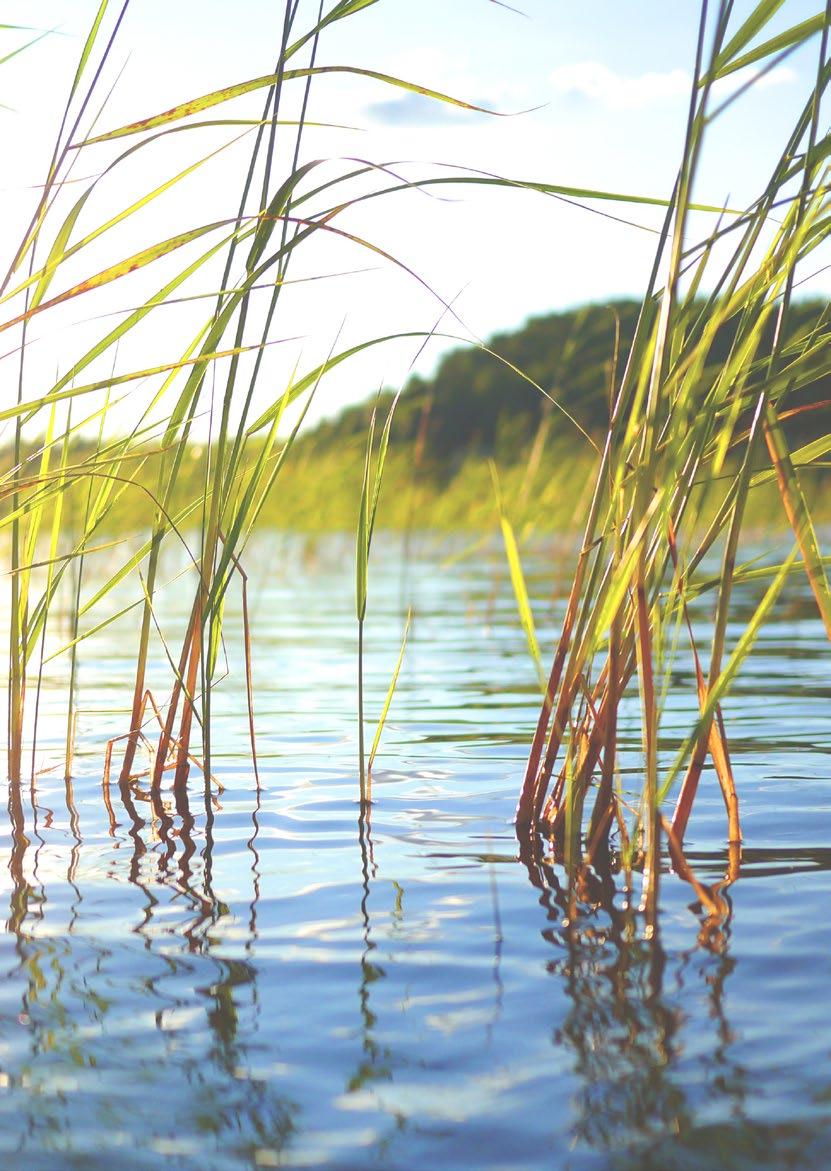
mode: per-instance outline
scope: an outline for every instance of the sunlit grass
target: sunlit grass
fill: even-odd
[[[186,784],[196,742],[207,783],[211,767],[211,700],[222,649],[224,607],[229,590],[245,587],[242,555],[254,527],[279,498],[277,484],[309,403],[328,370],[387,338],[369,338],[267,390],[263,383],[263,355],[275,341],[293,259],[312,240],[348,242],[359,255],[398,264],[374,244],[339,227],[344,212],[357,201],[408,189],[371,165],[303,160],[311,88],[319,76],[359,77],[469,109],[477,107],[378,70],[323,62],[318,55],[328,29],[374,5],[379,0],[337,0],[302,29],[297,3],[285,4],[273,72],[229,85],[112,129],[105,129],[109,64],[126,8],[102,0],[79,57],[50,160],[27,228],[13,252],[0,288],[0,331],[17,338],[17,402],[4,403],[0,418],[14,429],[10,455],[0,481],[3,527],[9,536],[11,580],[8,773],[17,785],[25,775],[24,738],[34,666],[60,589],[71,594],[66,772],[71,773],[77,663],[87,637],[112,620],[106,609],[116,587],[130,579],[137,595],[135,678],[120,770],[122,783],[131,777],[148,702],[148,657],[152,638],[160,638],[170,666],[170,695],[160,697],[164,718],[152,768],[151,789],[156,798],[166,770],[172,770],[175,790]],[[112,296],[136,273],[150,281],[157,271],[165,276],[138,306],[123,312],[46,387],[28,377],[29,324],[36,319],[44,337],[54,312],[105,291]],[[238,175],[239,203],[223,217],[196,223],[118,254],[119,229],[201,172],[206,163],[241,158],[238,146],[248,142],[247,158]],[[151,160],[173,134],[182,146],[206,127],[228,130],[227,142],[101,212],[98,223],[88,221],[110,179],[137,158]],[[172,543],[183,547],[191,564],[192,602],[184,637],[174,646],[157,624],[155,607],[161,552]],[[144,354],[141,366],[115,372],[119,346],[128,346],[148,320],[182,302],[206,306],[200,326],[178,339],[178,356]],[[142,536],[90,599],[83,588],[88,559],[131,532]],[[263,106],[258,119],[224,117],[229,102],[259,94]],[[193,459],[194,426],[209,421],[201,458]],[[78,168],[92,175],[73,198],[67,181]],[[301,408],[287,437],[280,429],[286,409]],[[355,177],[375,178],[377,187],[355,195]],[[134,398],[138,386],[153,387],[149,396]],[[41,564],[49,565],[45,580],[34,573]]]
[[[799,560],[830,636],[828,579],[803,481],[806,468],[828,448],[824,438],[797,454],[790,451],[780,420],[794,391],[828,367],[828,319],[821,314],[812,334],[786,346],[788,315],[800,265],[817,265],[829,230],[826,153],[821,133],[820,104],[831,74],[827,56],[829,14],[753,48],[780,5],[760,2],[742,25],[733,27],[730,3],[720,3],[708,23],[704,5],[686,133],[676,184],[634,341],[614,374],[610,417],[561,636],[553,664],[518,806],[517,822],[524,849],[536,850],[541,827],[572,872],[608,852],[611,831],[637,846],[634,855],[643,871],[643,905],[649,921],[655,920],[664,837],[676,869],[691,875],[681,847],[705,761],[711,757],[725,799],[727,841],[737,850],[741,839],[739,804],[720,704]],[[689,215],[695,178],[710,122],[719,115],[718,80],[749,62],[775,63],[783,50],[814,35],[818,52],[816,82],[764,191],[741,215],[726,217],[704,241],[693,240]],[[767,589],[740,636],[727,637],[740,546],[756,485],[774,478],[777,485],[777,518],[768,518],[769,529],[786,522],[793,529],[794,551],[782,565],[766,569]],[[686,632],[697,667],[699,718],[670,760],[661,750],[661,694],[668,687],[673,658],[667,651],[673,631]],[[623,697],[636,685],[640,697],[643,779],[641,794],[622,795],[618,778],[616,722]],[[704,557],[721,551],[721,573],[713,583],[713,630],[709,648],[697,648],[686,612],[691,580]],[[715,363],[710,355],[716,334],[728,322],[736,328],[727,361]],[[671,796],[677,802],[671,821],[661,811]]]

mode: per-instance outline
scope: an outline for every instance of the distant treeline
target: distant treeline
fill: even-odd
[[[473,346],[448,352],[440,361],[433,378],[412,377],[404,388],[394,417],[379,520],[390,528],[426,527],[480,530],[494,523],[494,492],[488,459],[496,460],[506,501],[515,520],[546,528],[566,528],[576,523],[595,467],[595,452],[564,411],[600,443],[608,425],[611,389],[619,384],[641,307],[631,300],[534,317],[522,329],[492,337],[486,349]],[[382,419],[394,397],[390,390],[349,408],[300,435],[259,517],[262,523],[307,530],[352,529],[356,521],[367,434],[373,407]],[[155,442],[144,442],[118,467],[119,484],[101,527],[126,532],[144,532],[153,522],[161,454]],[[785,423],[794,447],[831,431],[831,377],[824,375],[788,389]],[[192,444],[179,466],[169,506],[173,517],[203,495],[208,454],[203,444]],[[791,306],[785,348],[801,349],[829,307],[825,301],[802,301]],[[99,459],[95,440],[75,438],[68,462],[76,467]],[[824,473],[819,467],[804,477],[805,487],[828,518]],[[716,334],[710,352],[713,367],[725,362],[736,328],[728,326]],[[84,509],[85,489],[67,493],[63,523],[72,528]],[[751,504],[760,518],[782,509],[763,493],[753,492]],[[26,476],[36,475],[40,443],[23,451]],[[763,384],[766,364],[764,352],[756,356],[750,386]],[[11,447],[0,449],[0,473],[9,474],[13,463]],[[261,448],[253,442],[242,468],[251,468]],[[8,515],[12,500],[9,489],[0,500],[0,516]],[[812,370],[831,366],[819,346]],[[231,500],[242,490],[242,479],[226,487]],[[183,523],[197,526],[202,512],[196,509]]]
[[[529,448],[543,422],[549,418],[551,435],[567,437],[574,429],[564,412],[568,412],[588,433],[605,434],[609,418],[610,394],[622,375],[641,305],[632,299],[534,317],[517,331],[493,336],[485,350],[475,346],[453,350],[442,358],[432,379],[413,376],[406,385],[396,411],[392,442],[416,441],[421,431],[430,462],[455,464],[469,456],[494,456],[505,461]],[[322,422],[313,433],[318,449],[365,434],[374,404],[387,410],[393,395],[389,392],[343,411],[338,417]],[[793,303],[789,313],[785,345],[807,338],[829,308],[828,301],[813,300]],[[805,386],[795,388],[788,399],[788,409],[831,399],[831,378],[823,377]],[[827,416],[822,410],[793,414],[789,428],[799,436],[828,431]],[[735,335],[736,321],[718,330],[709,353],[715,367],[726,360]],[[766,353],[756,355],[761,380]],[[766,344],[771,345],[773,329],[771,324]]]

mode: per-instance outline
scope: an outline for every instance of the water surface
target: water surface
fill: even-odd
[[[375,721],[397,654],[406,606],[417,608],[411,641],[376,768],[371,822],[358,818],[352,548],[348,541],[264,536],[248,557],[254,637],[259,782],[251,765],[237,598],[229,604],[229,675],[217,691],[213,768],[225,792],[208,796],[195,769],[187,798],[153,813],[145,780],[102,793],[103,743],[125,729],[136,618],[130,615],[86,644],[81,662],[77,751],[72,784],[62,782],[65,669],[57,659],[45,670],[34,787],[26,783],[1,832],[6,932],[0,936],[0,1153],[9,1168],[236,1171],[254,1167],[682,1169],[819,1167],[831,1156],[831,1037],[827,1025],[831,945],[831,654],[801,581],[778,608],[725,710],[746,835],[739,880],[728,892],[731,914],[717,929],[707,929],[690,887],[670,873],[663,878],[659,932],[650,940],[620,880],[594,875],[581,887],[578,911],[569,905],[562,871],[520,863],[511,821],[539,696],[499,549],[420,539],[418,556],[406,566],[392,537],[374,549],[367,636],[368,716]],[[727,869],[723,805],[710,771],[689,828],[689,859],[701,879],[716,882]],[[550,646],[563,605],[554,595],[569,562],[564,549],[553,543],[527,555],[543,643]],[[661,731],[668,752],[689,719],[692,678],[689,660],[679,657]],[[191,600],[182,578],[160,597],[157,617],[174,650]],[[161,700],[169,678],[159,645],[151,675]],[[56,620],[47,640],[55,650],[68,635]],[[702,638],[708,631],[705,601],[696,618]],[[622,736],[636,743],[635,708]],[[757,595],[740,595],[736,623]],[[125,585],[112,610],[137,596]]]

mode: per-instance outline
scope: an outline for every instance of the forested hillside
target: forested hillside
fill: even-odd
[[[426,456],[433,464],[454,463],[470,455],[493,455],[508,461],[531,443],[544,419],[551,438],[575,433],[566,413],[590,433],[604,433],[608,422],[611,387],[620,376],[635,329],[640,305],[634,301],[620,301],[532,318],[520,331],[493,336],[485,350],[474,346],[456,349],[442,358],[432,379],[413,377],[405,387],[396,411],[392,443],[414,441],[422,430]],[[820,431],[822,409],[803,410],[831,398],[831,378],[822,373],[813,383],[786,387],[791,431],[800,437]],[[320,451],[329,443],[365,435],[373,405],[385,410],[394,396],[388,393],[351,408],[315,429],[314,442]],[[825,301],[802,301],[791,308],[788,343],[795,348],[814,332],[829,307]],[[711,352],[714,366],[726,360],[735,332],[736,320],[717,334]],[[765,378],[766,355],[763,351],[757,360],[748,386]],[[814,367],[819,372],[829,367],[828,355],[818,350]]]
[[[534,317],[518,331],[496,335],[486,346],[453,349],[440,360],[432,378],[412,377],[403,389],[393,420],[381,502],[380,523],[393,527],[481,528],[494,522],[494,492],[489,459],[494,459],[513,518],[550,529],[575,524],[593,474],[594,451],[586,436],[600,444],[608,426],[611,389],[620,382],[641,307],[633,300]],[[262,508],[262,522],[306,530],[354,528],[367,438],[373,408],[384,419],[395,394],[389,389],[300,434]],[[831,354],[819,343],[809,360],[800,359],[800,381],[788,377],[787,359],[774,391],[793,450],[830,430]],[[153,522],[161,452],[156,442],[148,442],[141,457],[132,462],[102,519],[102,527],[134,532]],[[202,445],[191,445],[189,457],[182,460],[169,506],[173,513],[205,490],[208,454]],[[792,306],[785,352],[811,351],[811,337],[829,308],[825,302],[805,301]],[[815,459],[804,489],[816,499],[822,517],[830,513],[822,498],[823,461]],[[736,322],[718,332],[709,353],[714,367],[724,362],[733,341]],[[746,402],[769,375],[764,349],[753,363],[744,389]],[[92,441],[78,439],[73,446],[72,464],[83,467],[96,456]],[[68,495],[65,522],[70,525],[84,501],[72,491]],[[34,468],[39,459],[40,443],[24,454],[24,465]],[[761,492],[750,498],[761,519],[767,515]],[[261,449],[255,440],[245,460],[249,468]],[[7,468],[14,463],[9,447],[0,457]],[[227,487],[230,493],[242,492],[242,479]],[[736,419],[736,431],[741,434],[744,419]],[[760,467],[766,458],[760,444]]]

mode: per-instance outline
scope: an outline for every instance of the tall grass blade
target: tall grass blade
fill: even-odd
[[[366,771],[366,803],[371,803],[372,770],[388,715],[397,687],[399,675],[404,659],[413,616],[412,606],[408,611],[401,646],[382,708],[369,754]]]

